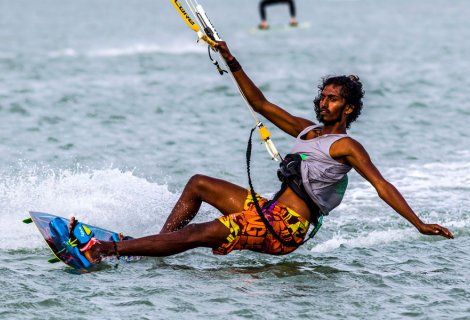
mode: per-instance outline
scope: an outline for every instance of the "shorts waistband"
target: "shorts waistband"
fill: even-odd
[[[270,211],[274,210],[275,207],[281,207],[285,209],[292,215],[302,220],[302,221],[310,224],[310,222],[304,217],[292,209],[291,209],[286,205],[282,203],[277,200],[269,200],[262,205],[263,214],[266,210]]]

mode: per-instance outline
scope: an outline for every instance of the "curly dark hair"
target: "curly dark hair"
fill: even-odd
[[[358,76],[354,75],[347,76],[343,75],[341,76],[327,76],[322,79],[322,84],[318,86],[319,91],[318,94],[314,100],[314,107],[316,115],[318,120],[320,120],[320,100],[321,94],[324,88],[329,85],[338,85],[342,87],[341,92],[341,96],[345,99],[346,103],[351,105],[354,107],[352,112],[347,117],[346,124],[346,128],[349,128],[351,123],[355,121],[361,113],[362,108],[363,104],[362,98],[364,97],[364,92],[362,84]]]

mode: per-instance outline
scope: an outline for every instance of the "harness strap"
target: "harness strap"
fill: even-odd
[[[297,246],[297,243],[294,241],[286,241],[282,239],[278,233],[274,230],[272,226],[266,218],[260,206],[255,192],[252,184],[250,170],[250,163],[252,144],[252,135],[254,131],[257,127],[251,128],[251,130],[246,153],[247,166],[248,182],[250,187],[250,191],[256,210],[262,221],[270,233],[282,244],[286,246]]]
[[[297,183],[292,179],[288,179],[291,181],[283,181],[281,188],[275,195],[272,200],[267,201],[262,208],[266,208],[279,198],[282,193],[286,190],[288,186],[304,201],[305,201],[310,210],[313,215],[313,222],[314,228],[307,237],[300,245],[304,244],[316,234],[322,225],[323,217],[319,208],[305,192],[303,185]],[[251,130],[247,147],[246,156],[248,181],[253,202],[260,218],[270,233],[285,246],[296,246],[298,245],[294,240],[287,242],[282,239],[275,231],[265,216],[260,206],[255,192],[252,183],[250,171],[250,164],[252,144],[252,134],[257,127],[251,128]]]

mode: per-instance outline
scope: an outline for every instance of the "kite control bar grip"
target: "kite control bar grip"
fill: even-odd
[[[199,21],[200,22],[205,33],[212,39],[218,41],[222,40],[216,30],[214,26],[211,22],[202,6],[199,4],[197,4],[195,12],[196,12],[196,16]]]
[[[191,9],[204,30],[201,30],[200,26],[196,22],[191,19],[190,15],[179,2],[179,0],[170,0],[181,17],[192,30],[198,34],[198,41],[202,40],[212,47],[216,46],[216,41],[220,41],[221,39],[213,25],[201,5],[197,4],[195,9]],[[283,160],[270,138],[270,134],[268,130],[256,117],[252,107],[246,99],[239,86],[238,87],[242,96],[245,100],[249,109],[252,113],[262,139],[266,146],[268,152],[274,160],[278,161]],[[220,74],[227,71],[221,69],[217,62],[210,58],[216,66]],[[235,81],[232,74],[232,79]],[[209,51],[209,58],[210,56],[210,49]]]
[[[179,2],[178,0],[172,0],[172,3],[177,11],[178,11],[181,17],[186,23],[190,28],[198,34],[198,41],[202,40],[209,44],[211,47],[215,46],[216,42],[208,37],[207,35],[203,33],[198,25],[192,20],[190,16]]]
[[[212,47],[214,47],[216,44],[216,42],[211,39],[205,34],[203,34],[203,33],[199,31],[198,34],[198,41],[201,40],[205,41],[206,43]]]

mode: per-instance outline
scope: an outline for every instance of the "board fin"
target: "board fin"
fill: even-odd
[[[59,258],[55,257],[48,260],[49,263],[54,263],[61,262],[61,260]]]
[[[26,218],[22,220],[23,223],[28,224],[32,223],[33,222],[32,218],[28,217],[30,218]]]

